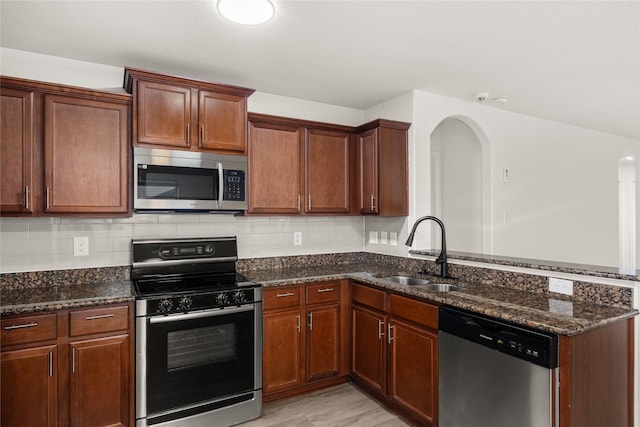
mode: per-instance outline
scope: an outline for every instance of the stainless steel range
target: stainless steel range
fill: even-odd
[[[237,245],[235,236],[193,239],[137,240],[132,241],[133,259],[131,274],[136,294],[136,426],[183,427],[231,426],[261,416],[262,400],[262,296],[260,286],[236,273]]]

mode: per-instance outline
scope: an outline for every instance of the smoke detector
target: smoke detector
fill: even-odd
[[[475,101],[480,102],[486,102],[489,97],[489,93],[487,92],[481,92],[474,94],[474,96],[473,97]]]

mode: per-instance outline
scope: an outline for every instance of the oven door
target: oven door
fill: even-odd
[[[145,390],[142,396],[144,406],[138,415],[147,416],[166,414],[198,405],[213,404],[217,401],[251,392],[261,386],[261,359],[258,352],[261,333],[258,305],[248,304],[242,306],[182,314],[141,318],[145,322],[144,349],[140,349],[145,355],[143,384],[137,384]]]

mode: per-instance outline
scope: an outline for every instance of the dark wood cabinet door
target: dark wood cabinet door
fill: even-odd
[[[308,129],[306,137],[305,152],[305,212],[314,213],[349,213],[349,181],[350,171],[349,154],[350,134],[346,133]]]
[[[249,179],[249,213],[292,214],[300,214],[302,199],[302,186],[303,130],[299,127],[291,127],[249,122],[249,153],[248,157]]]
[[[263,319],[264,336],[265,336],[263,351],[263,389],[265,394],[291,388],[303,384],[304,378],[302,369],[303,365],[303,330],[304,324],[303,311],[299,309],[272,313],[265,313]]]
[[[34,208],[34,184],[32,166],[35,134],[34,123],[34,92],[22,90],[3,88],[0,95],[1,100],[0,111],[0,212],[5,213],[32,213]]]
[[[69,344],[71,361],[70,377],[70,426],[77,427],[128,426],[130,417],[130,374],[129,353],[130,339],[129,335],[121,335],[112,337],[75,342]]]
[[[377,129],[373,129],[358,135],[358,146],[359,194],[359,212],[362,214],[372,214],[378,212],[378,158],[377,135]]]
[[[323,306],[307,310],[307,381],[311,381],[319,379],[338,375],[340,368],[340,337],[339,304]]]
[[[57,379],[56,364],[57,350],[55,345],[20,350],[1,352],[0,375],[0,425],[5,426],[56,426],[56,412],[57,404],[56,395]]]
[[[128,123],[128,106],[123,104],[57,95],[45,95],[44,125],[45,213],[128,213],[128,174],[129,170]]]
[[[379,131],[378,152],[378,213],[382,216],[408,216],[408,202],[408,153],[407,130],[382,127]]]
[[[197,131],[190,126],[196,126],[196,123],[191,123],[192,108],[191,89],[183,86],[144,81],[138,81],[136,89],[137,106],[136,117],[136,131],[134,135],[134,144],[159,146],[166,148],[174,148],[189,149],[191,142],[191,133]]]
[[[199,147],[202,149],[233,154],[246,154],[247,128],[247,114],[246,97],[199,90]]]
[[[437,397],[438,380],[437,375],[437,335],[424,330],[415,328],[398,321],[392,320],[391,325],[389,372],[390,379],[388,393],[390,398],[410,411],[430,425],[437,425],[436,415],[438,406]]]
[[[386,392],[386,346],[385,335],[386,318],[382,315],[355,305],[352,309],[352,374],[367,385],[383,394]]]

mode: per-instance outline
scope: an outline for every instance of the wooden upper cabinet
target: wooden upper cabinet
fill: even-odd
[[[191,100],[191,90],[185,87],[145,81],[138,81],[137,86],[137,95],[136,99],[137,113],[137,131],[134,137],[134,142],[177,148],[188,149],[190,144]]]
[[[377,214],[381,216],[408,216],[408,135],[409,123],[379,119],[361,126],[357,129],[358,137],[358,149],[359,212],[365,214]]]
[[[306,191],[305,212],[312,213],[349,213],[349,190],[350,182],[349,177],[350,163],[349,159],[350,133],[345,133],[312,129],[308,129],[306,137],[305,150]]]
[[[21,216],[71,215],[76,216],[130,216],[129,191],[129,144],[131,95],[120,94],[2,76],[0,119],[1,129],[0,210],[4,216]]]
[[[154,148],[169,148],[194,151],[207,151],[231,154],[247,154],[247,98],[255,90],[170,76],[126,67],[124,88],[134,97],[133,128],[133,145]]]
[[[249,178],[249,213],[296,214],[300,212],[301,208],[303,190],[302,186],[303,178],[303,144],[304,134],[302,128],[294,126],[272,125],[257,121],[249,121],[249,145],[248,156]]]
[[[358,198],[359,202],[359,213],[364,214],[373,214],[378,213],[378,161],[377,130],[373,129],[358,135],[358,154],[359,152],[358,164],[360,175],[358,182],[359,184],[359,194],[362,196]]]
[[[34,91],[2,88],[0,109],[2,116],[0,122],[0,210],[3,214],[8,213],[32,213],[34,205],[33,198],[34,185],[32,163],[35,156],[34,151],[35,146],[33,140],[35,132],[34,125]]]
[[[209,91],[199,91],[199,130],[200,134],[199,143],[201,148],[209,150],[218,150],[242,153],[246,153],[247,129],[247,100],[245,96],[241,96],[229,94],[221,94]]]
[[[126,105],[96,100],[57,95],[46,95],[44,103],[44,152],[45,212],[60,213],[92,212],[99,213],[126,213],[128,209],[128,109]]]
[[[252,113],[249,116],[249,213],[262,214],[349,214],[351,206],[351,168],[352,136],[351,127]]]

